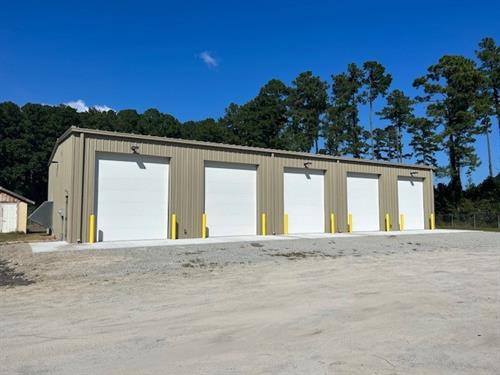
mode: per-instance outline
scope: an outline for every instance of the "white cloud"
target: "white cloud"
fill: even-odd
[[[199,54],[199,58],[210,68],[217,67],[219,63],[217,59],[209,52],[208,51],[204,51]]]
[[[82,99],[78,99],[78,100],[68,102],[63,104],[75,109],[78,112],[86,112],[90,109],[88,108],[93,108],[98,111],[100,112],[104,112],[112,110],[114,110],[108,106],[104,105],[96,105],[89,107]]]
[[[89,108],[85,103],[83,100],[79,99],[80,100],[72,101],[63,104],[75,109],[78,112],[86,112],[90,109]]]
[[[103,112],[112,111],[114,110],[110,107],[105,105],[96,105],[94,106],[93,107],[93,108],[100,112]]]

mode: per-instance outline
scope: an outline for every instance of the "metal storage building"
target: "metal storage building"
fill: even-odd
[[[325,232],[368,231],[431,228],[434,208],[431,166],[411,165],[222,144],[121,133],[72,127],[58,139],[50,158],[48,200],[53,202],[52,230],[55,235],[70,242],[78,242],[147,239],[186,238],[256,234],[311,233]]]

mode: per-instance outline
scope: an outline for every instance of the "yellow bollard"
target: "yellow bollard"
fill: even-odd
[[[207,216],[204,212],[202,215],[202,239],[206,239],[206,234]]]
[[[435,230],[435,216],[433,212],[430,217],[430,222],[431,230]]]
[[[173,215],[172,213],[171,228],[171,239],[175,240],[177,237],[176,228],[177,230],[176,216],[175,212]]]
[[[94,243],[95,241],[95,215],[91,214],[93,215],[90,215],[89,224],[89,243]]]
[[[262,235],[265,236],[266,234],[266,214],[264,213],[262,213],[261,218],[262,231]]]
[[[352,214],[348,214],[348,231],[350,234],[353,230],[353,225]]]
[[[330,216],[330,221],[331,227],[330,229],[332,234],[336,233],[335,232],[335,218],[333,213],[332,212]]]
[[[404,231],[404,214],[400,214],[400,231]]]
[[[288,214],[284,214],[284,234],[287,235],[288,235]]]
[[[390,232],[390,220],[388,212],[385,216],[385,225],[387,233],[389,230]]]

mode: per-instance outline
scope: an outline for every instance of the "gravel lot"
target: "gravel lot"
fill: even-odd
[[[500,374],[500,233],[465,233],[318,239],[172,247],[60,252],[32,254],[28,244],[0,245],[0,373],[13,374],[228,374],[269,373],[298,374],[317,373],[354,374]]]

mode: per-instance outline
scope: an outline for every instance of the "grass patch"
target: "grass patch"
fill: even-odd
[[[11,233],[0,233],[0,243],[11,242],[27,242],[42,241],[53,240],[55,237],[48,235],[44,233],[28,233],[28,234],[20,232],[13,232]]]
[[[475,227],[472,225],[464,224],[460,224],[458,223],[452,226],[450,225],[438,225],[437,224],[436,229],[452,229],[450,230],[456,229],[460,230],[460,229],[464,230],[481,231],[500,232],[500,228],[490,227]]]

